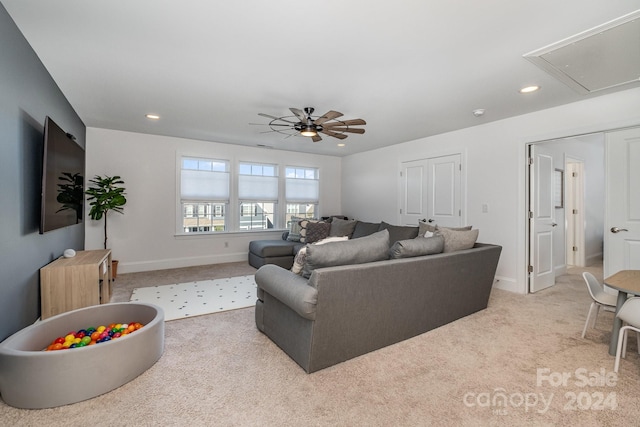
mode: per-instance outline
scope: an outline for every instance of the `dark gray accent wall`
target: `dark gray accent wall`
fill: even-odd
[[[74,135],[81,146],[85,146],[85,126],[4,8],[0,3],[0,341],[37,320],[40,314],[39,269],[61,255],[66,248],[84,249],[84,226],[80,224],[39,235],[41,174],[44,122],[46,116],[50,116],[63,130]]]

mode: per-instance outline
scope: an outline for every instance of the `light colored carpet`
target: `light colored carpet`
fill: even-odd
[[[257,289],[253,275],[243,276],[158,286],[138,288],[133,289],[130,301],[155,304],[163,308],[165,321],[167,321],[249,307],[255,305]]]
[[[580,337],[591,300],[579,273],[560,277],[555,287],[527,296],[493,290],[488,309],[424,334],[309,375],[255,328],[253,307],[166,323],[165,352],[158,362],[143,374],[116,390],[87,401],[54,409],[20,410],[0,403],[0,424],[14,426],[283,426],[636,426],[640,417],[640,366],[634,333],[630,336],[628,354],[614,383],[583,385],[582,372],[612,376],[614,358],[607,353],[613,314],[601,312],[595,329],[589,329],[584,340]],[[116,301],[127,301],[134,287],[252,274],[256,271],[244,262],[227,265],[123,275],[116,281]],[[78,369],[78,381],[89,381],[91,374]],[[615,396],[616,409],[604,404],[607,396]],[[568,379],[562,384],[549,381],[563,375]],[[503,393],[508,399],[504,406],[499,398]],[[602,280],[602,272],[593,271]]]

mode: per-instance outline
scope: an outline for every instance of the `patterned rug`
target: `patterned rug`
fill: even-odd
[[[132,293],[130,301],[156,304],[164,309],[165,321],[173,320],[231,310],[253,306],[257,298],[255,281],[253,275],[193,282],[140,288],[135,288]]]

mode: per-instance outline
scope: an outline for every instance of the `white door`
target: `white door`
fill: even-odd
[[[427,159],[419,160],[402,163],[401,175],[403,188],[403,202],[400,210],[401,216],[401,225],[417,225],[419,221],[427,216],[427,206],[428,192],[427,173],[428,163]]]
[[[584,162],[576,159],[567,159],[565,170],[566,191],[565,204],[566,228],[566,258],[567,264],[582,267],[586,267],[585,246],[585,232],[584,228],[585,220],[584,191]]]
[[[636,128],[606,133],[606,200],[604,242],[604,277],[608,277],[621,270],[632,269],[640,269],[640,128]]]
[[[461,196],[460,192],[461,182],[461,154],[447,156],[428,159],[428,165],[429,199],[427,204],[428,208],[427,213],[427,220],[440,226],[449,227],[457,227],[461,226]]]
[[[555,284],[555,275],[553,259],[553,231],[556,226],[555,217],[555,208],[553,199],[554,179],[554,164],[553,157],[550,152],[546,152],[542,146],[530,145],[529,187],[529,194],[530,198],[529,207],[530,248],[529,253],[529,292],[535,292],[549,287]]]
[[[427,159],[403,162],[401,171],[403,191],[403,199],[401,209],[401,223],[405,225],[416,225],[421,220],[427,220],[430,224],[451,227],[457,227],[462,225],[461,180],[461,154],[436,157]]]

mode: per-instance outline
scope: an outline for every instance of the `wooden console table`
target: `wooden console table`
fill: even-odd
[[[90,250],[88,251],[78,251],[75,257],[69,258],[61,257],[40,269],[41,307],[41,320],[52,316],[79,308],[110,302],[112,278],[111,265],[111,250]]]

